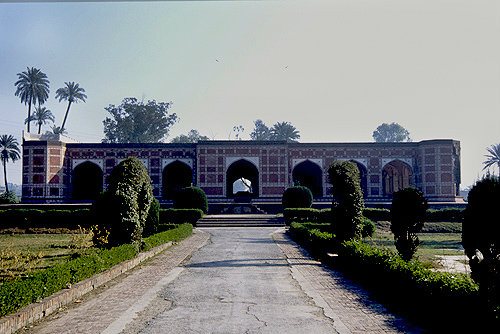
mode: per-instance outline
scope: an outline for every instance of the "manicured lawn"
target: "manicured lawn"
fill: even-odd
[[[50,267],[68,260],[75,251],[73,246],[79,243],[82,238],[86,239],[86,235],[70,234],[18,234],[8,235],[4,234],[0,236],[0,283],[10,277],[9,271],[16,275],[21,275],[30,270],[35,270]]]
[[[417,254],[423,262],[431,263],[436,263],[440,262],[434,257],[437,255],[463,255],[464,253],[461,245],[462,233],[454,231],[461,231],[461,223],[425,223],[423,232],[418,234],[419,239],[421,242]],[[390,231],[390,223],[384,221],[376,222],[376,230],[372,238],[365,238],[367,243],[376,245],[382,247],[386,247],[395,251],[394,240],[393,234]],[[442,231],[451,231],[444,233]]]

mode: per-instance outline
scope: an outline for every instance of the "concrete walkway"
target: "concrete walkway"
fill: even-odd
[[[196,230],[194,235],[103,287],[91,293],[78,302],[21,333],[122,333],[126,334],[143,333],[360,333],[418,333],[423,332],[400,318],[391,314],[381,305],[374,302],[362,288],[345,279],[337,272],[330,270],[308,257],[304,251],[284,234],[284,229],[266,228],[208,228]]]

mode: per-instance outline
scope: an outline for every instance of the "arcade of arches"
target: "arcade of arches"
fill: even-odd
[[[452,202],[461,200],[458,194],[460,183],[460,142],[447,139],[405,143],[290,143],[275,141],[207,141],[189,144],[169,144],[165,143],[143,144],[77,143],[63,138],[59,141],[49,140],[33,134],[25,135],[23,145],[23,191],[22,200],[27,203],[63,203],[67,201],[89,201],[106,188],[106,179],[117,164],[128,157],[136,157],[144,164],[150,177],[154,196],[160,200],[170,200],[175,192],[182,187],[193,185],[204,190],[209,201],[222,202],[247,198],[253,201],[279,201],[285,189],[295,184],[309,187],[317,201],[329,201],[331,196],[328,191],[327,168],[334,160],[353,161],[358,166],[363,193],[368,201],[384,201],[391,198],[394,192],[409,185],[418,187],[430,201]]]

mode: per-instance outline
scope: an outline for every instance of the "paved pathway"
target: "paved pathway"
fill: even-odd
[[[370,299],[370,295],[335,271],[330,270],[313,260],[281,231],[271,228],[232,228],[212,229],[197,229],[193,236],[160,254],[151,260],[85,297],[82,302],[76,304],[23,332],[36,334],[47,333],[121,333],[125,334],[144,333],[345,333],[409,333],[421,331],[398,317],[387,313],[386,309]],[[183,261],[193,252],[193,257],[188,261]],[[207,245],[210,234],[212,239]]]

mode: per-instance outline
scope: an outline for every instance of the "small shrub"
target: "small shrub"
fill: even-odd
[[[363,216],[370,219],[374,221],[390,221],[390,211],[389,209],[379,208],[364,208],[363,211]]]
[[[159,215],[160,211],[160,204],[158,200],[154,198],[152,202],[146,219],[145,226],[143,232],[143,236],[146,237],[150,236],[158,232],[158,228],[160,221]]]
[[[191,187],[186,187],[177,192],[173,200],[173,204],[175,209],[199,209],[206,213],[208,212],[208,204],[206,195],[204,191],[198,187],[190,186]]]
[[[0,194],[0,204],[15,204],[20,203],[20,201],[13,191],[7,191],[9,192],[4,192]]]
[[[334,161],[328,169],[329,181],[332,185],[332,192],[333,197],[332,208],[332,224],[334,223],[337,238],[341,241],[360,237],[361,233],[361,224],[363,208],[364,208],[363,193],[360,185],[359,170],[355,163],[347,161]]]
[[[361,221],[361,235],[363,238],[368,237],[372,237],[376,229],[376,227],[373,221],[372,222],[369,218],[363,217]]]
[[[160,224],[178,224],[189,223],[195,226],[197,221],[202,218],[204,214],[202,210],[198,209],[160,209]]]
[[[294,186],[285,190],[282,197],[282,204],[284,209],[291,208],[310,208],[312,204],[313,200],[313,196],[311,190],[304,186]]]
[[[396,248],[404,260],[409,261],[414,255],[420,242],[417,235],[421,230],[424,224],[425,215],[427,208],[427,201],[419,189],[412,187],[408,187],[398,191],[393,194],[393,199],[391,207],[391,230],[394,235]]]

